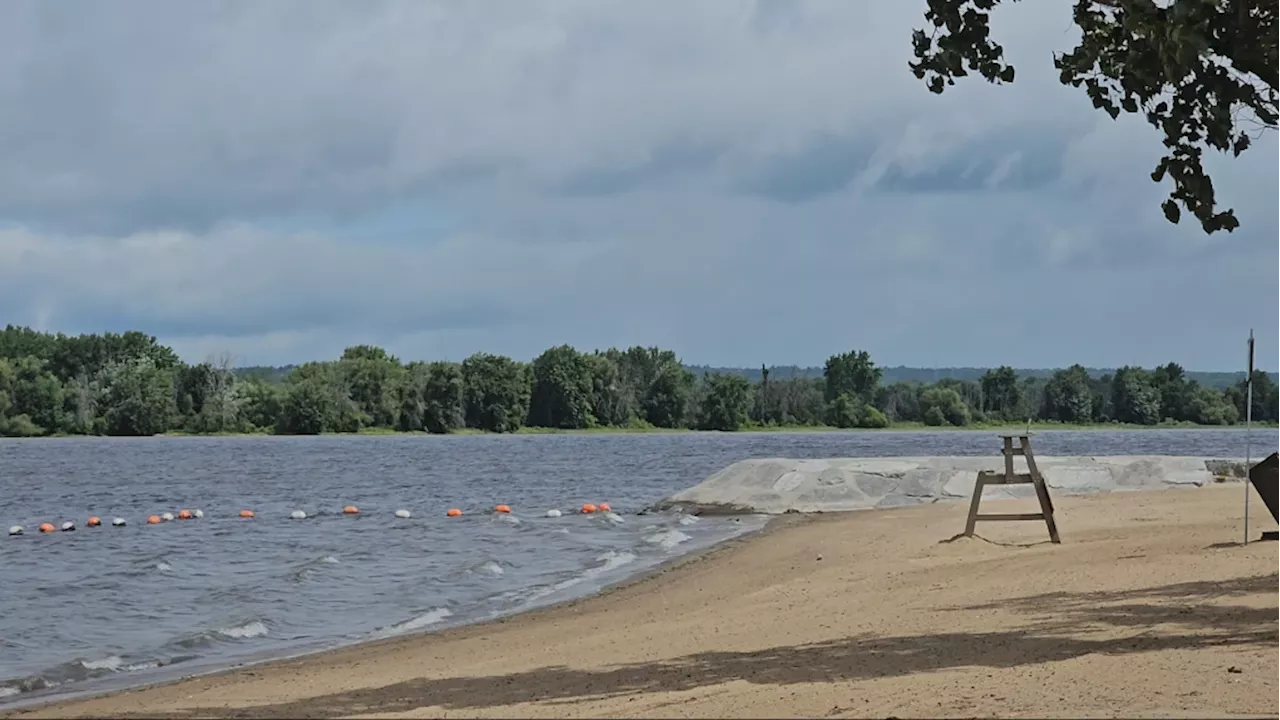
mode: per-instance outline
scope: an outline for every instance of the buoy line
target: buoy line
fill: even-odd
[[[192,520],[205,518],[205,513],[199,509],[180,509],[176,513],[168,511],[147,515],[146,525],[162,525],[174,520]],[[77,528],[76,521],[67,520],[58,525],[48,522],[39,523],[36,527],[39,533],[74,532]],[[613,512],[608,502],[595,503],[585,503],[580,506],[578,513],[584,515]],[[26,527],[22,525],[11,525],[8,530],[9,537],[18,537],[26,534]],[[500,515],[511,515],[513,511],[510,505],[501,503],[494,506],[493,513]],[[344,505],[339,513],[348,516],[360,515],[361,511],[357,505]],[[89,516],[84,526],[91,528],[101,528],[104,524],[100,516]],[[302,510],[294,510],[287,515],[288,519],[299,520],[314,517]],[[399,519],[411,519],[415,516],[409,509],[399,508],[392,514]],[[445,513],[446,518],[460,518],[465,514],[461,508],[451,507]],[[250,509],[241,509],[236,516],[242,519],[256,519],[256,512]],[[128,527],[126,518],[116,516],[110,522],[111,527]],[[544,512],[545,518],[560,518],[564,514],[562,510],[553,508]]]

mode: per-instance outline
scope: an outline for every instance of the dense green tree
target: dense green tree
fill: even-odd
[[[23,357],[12,363],[12,381],[8,392],[13,415],[25,415],[35,425],[50,433],[60,431],[62,424],[62,408],[64,400],[63,388],[56,377],[46,369],[46,362],[34,357]]]
[[[865,402],[860,397],[844,394],[827,404],[826,419],[827,424],[839,428],[883,428],[889,426],[889,419],[884,413],[872,405]]]
[[[825,398],[828,403],[843,395],[859,398],[864,404],[874,401],[874,393],[882,374],[881,368],[877,368],[866,351],[852,351],[829,357],[824,368],[825,390]]]
[[[968,425],[971,419],[971,413],[963,398],[955,388],[934,386],[923,390],[920,394],[919,402],[926,424],[935,424],[929,420],[936,420],[939,416],[948,424],[955,426],[963,426]]]
[[[276,429],[278,419],[282,417],[287,391],[283,387],[256,379],[252,379],[238,384],[237,395],[239,410],[247,429],[258,430]]]
[[[334,429],[334,418],[337,413],[333,390],[316,377],[309,377],[290,383],[283,394],[280,411],[274,430],[279,434],[298,435],[316,435]]]
[[[1231,210],[1219,211],[1213,184],[1202,163],[1206,149],[1238,155],[1250,146],[1252,136],[1261,129],[1275,130],[1277,121],[1277,2],[1269,0],[1075,0],[1073,19],[1080,32],[1080,42],[1072,51],[1055,55],[1054,65],[1063,84],[1083,88],[1094,106],[1116,119],[1121,112],[1139,115],[1162,134],[1167,152],[1150,175],[1156,183],[1169,177],[1174,188],[1162,207],[1168,221],[1178,223],[1183,207],[1199,221],[1205,233],[1234,229],[1239,223]],[[989,13],[1001,0],[928,0],[925,19],[933,31],[916,30],[913,35],[914,61],[909,63],[912,72],[936,94],[973,70],[992,83],[1013,83],[1015,71],[989,33]]]
[[[591,414],[599,424],[610,426],[626,426],[632,424],[636,419],[637,402],[633,390],[629,388],[623,372],[621,361],[622,353],[614,348],[604,352],[596,352],[585,357],[589,365],[592,386],[590,402]]]
[[[875,405],[890,420],[894,422],[923,422],[923,417],[919,402],[920,386],[913,382],[898,382],[890,385],[878,388],[876,392]]]
[[[1112,406],[1115,420],[1126,423],[1145,425],[1152,425],[1161,421],[1160,394],[1152,382],[1151,375],[1141,368],[1131,367],[1121,367],[1115,374],[1112,380]]]
[[[630,388],[641,418],[653,426],[668,428],[682,427],[690,414],[695,383],[694,375],[685,369],[674,352],[653,347],[648,348],[636,346],[624,351],[620,357],[620,368],[626,385]]]
[[[1022,394],[1017,375],[1011,366],[1002,366],[984,373],[979,383],[983,400],[981,408],[985,413],[1003,420],[1011,420],[1021,417],[1020,412]]]
[[[764,422],[773,425],[793,425],[810,426],[823,424],[825,411],[824,392],[825,382],[820,378],[793,378],[785,380],[777,380],[771,379],[767,390],[761,392],[762,397]]]
[[[462,362],[461,371],[464,387],[466,426],[493,432],[514,432],[521,427],[528,413],[530,397],[530,385],[527,371],[521,364],[507,357],[477,352]]]
[[[1237,408],[1226,399],[1223,394],[1201,386],[1193,384],[1193,391],[1185,406],[1186,410],[1185,414],[1178,419],[1205,425],[1225,425],[1234,424],[1238,418]]]
[[[120,363],[106,369],[106,391],[102,399],[102,411],[106,432],[111,435],[148,436],[168,432],[175,417],[173,372],[160,366],[146,356]]]
[[[316,434],[324,432],[354,433],[370,424],[370,418],[351,396],[346,371],[338,362],[311,362],[298,366],[289,377],[281,401],[281,415],[276,424],[276,432],[283,434]]]
[[[1187,379],[1184,369],[1176,363],[1171,363],[1155,368],[1150,374],[1151,383],[1159,395],[1161,413],[1164,418],[1179,420],[1189,419],[1191,414],[1190,403],[1197,394],[1198,385]]]
[[[748,423],[752,398],[751,385],[743,376],[712,374],[704,377],[705,389],[702,400],[700,416],[700,427],[705,430],[736,431]]]
[[[406,371],[397,358],[388,354],[384,349],[366,345],[360,345],[345,349],[338,363],[338,371],[342,376],[350,399],[367,420],[364,424],[386,427],[396,426],[400,405],[400,386],[404,382]]]
[[[457,363],[441,362],[432,362],[427,365],[425,383],[422,388],[423,411],[422,418],[423,429],[434,434],[445,434],[464,427],[465,423],[464,407],[465,383],[461,367]]]
[[[591,411],[594,385],[592,374],[592,363],[580,352],[568,345],[561,345],[546,350],[531,363],[530,370],[532,383],[528,422],[535,426],[566,429],[578,429],[590,427],[596,421]]]
[[[1043,416],[1047,419],[1070,423],[1085,423],[1093,420],[1094,400],[1090,385],[1090,379],[1085,368],[1077,364],[1063,370],[1055,371],[1044,387],[1044,409]]]

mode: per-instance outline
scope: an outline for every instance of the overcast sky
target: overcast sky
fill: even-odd
[[[674,348],[686,362],[717,365],[820,364],[830,353],[863,348],[885,365],[1146,366],[1174,360],[1196,370],[1241,368],[1248,329],[1258,332],[1259,364],[1274,370],[1277,344],[1277,145],[1272,134],[1239,160],[1214,162],[1215,186],[1244,224],[1236,233],[1205,236],[1195,224],[1169,225],[1158,208],[1167,190],[1147,177],[1163,148],[1144,122],[1097,113],[1082,92],[1057,84],[1050,51],[1074,46],[1069,0],[1045,0],[999,8],[993,28],[1019,70],[1016,85],[995,88],[974,80],[933,96],[908,71],[911,29],[920,25],[924,0],[434,1],[56,2],[7,0],[0,13],[0,321],[71,333],[144,329],[195,362],[228,350],[243,364],[278,364],[336,357],[347,344],[379,343],[406,359],[460,359],[479,349],[528,359],[555,343],[590,348],[642,344]]]

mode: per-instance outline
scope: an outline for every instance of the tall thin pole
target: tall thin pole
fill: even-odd
[[[1248,343],[1248,373],[1246,381],[1246,458],[1245,467],[1247,472],[1251,462],[1251,427],[1253,387],[1254,347],[1254,338],[1253,331],[1251,328]],[[1249,542],[1249,520],[1250,484],[1247,480],[1244,484],[1245,495],[1244,510],[1244,545]]]

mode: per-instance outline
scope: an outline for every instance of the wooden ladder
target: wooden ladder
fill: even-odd
[[[979,470],[969,511],[964,536],[973,536],[977,521],[1015,521],[1044,520],[1053,543],[1061,543],[1053,515],[1053,505],[1045,482],[1037,467],[1030,443],[1030,432],[1022,434],[1002,434],[1004,465],[1003,473]],[[979,509],[984,488],[989,485],[1009,485],[1030,483],[1034,487],[1041,509],[1041,513],[994,513],[980,514]],[[1014,457],[1020,455],[1025,457],[1029,473],[1016,473],[1014,469]],[[1014,438],[1019,439],[1019,445],[1015,447]]]

